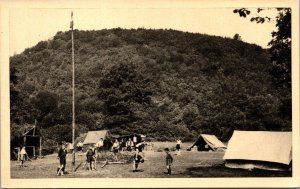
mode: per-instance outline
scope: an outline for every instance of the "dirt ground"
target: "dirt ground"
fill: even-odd
[[[165,164],[165,153],[163,152],[146,151],[145,153],[146,161],[139,166],[139,172],[132,172],[132,163],[126,164],[109,164],[102,168],[101,169],[102,162],[98,163],[96,171],[89,171],[83,167],[85,161],[85,157],[78,154],[76,154],[76,163],[77,171],[72,173],[71,156],[70,154],[67,158],[67,163],[66,170],[68,173],[63,176],[56,176],[56,169],[58,165],[58,161],[55,154],[46,156],[44,158],[25,162],[25,167],[19,168],[19,161],[11,161],[11,178],[162,178],[169,177],[173,178],[210,177],[287,177],[291,176],[291,172],[266,171],[258,170],[254,170],[250,171],[241,169],[232,169],[224,167],[224,162],[222,158],[225,152],[206,152],[186,151],[182,151],[180,157],[173,152],[171,152],[174,159],[171,176],[165,174],[166,169]]]

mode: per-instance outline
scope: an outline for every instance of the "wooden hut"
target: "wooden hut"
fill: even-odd
[[[32,156],[34,157],[38,155],[41,156],[42,144],[42,138],[40,130],[35,126],[34,125],[31,129],[24,133],[22,137],[23,137],[23,143],[26,148],[26,149],[28,156]]]
[[[16,136],[11,136],[10,147],[11,145],[11,158],[14,159],[18,159],[18,151],[20,146],[25,146],[28,156],[32,157],[41,156],[42,154],[42,138],[40,130],[34,125],[24,125],[23,127],[19,129],[19,134]]]

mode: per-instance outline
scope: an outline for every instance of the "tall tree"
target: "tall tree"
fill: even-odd
[[[270,72],[273,77],[273,81],[276,87],[282,88],[290,90],[291,86],[291,8],[277,8],[278,14],[276,17],[276,23],[277,31],[272,31],[272,39],[269,43],[271,56],[272,68]],[[270,21],[275,18],[265,16],[258,16],[254,17],[251,17],[250,21],[252,22],[254,21],[261,24],[266,21]],[[245,8],[236,9],[232,12],[238,13],[241,17],[246,17],[251,14],[251,11]],[[257,12],[259,13],[265,9],[259,8],[258,7]]]
[[[139,74],[135,65],[131,64],[125,64],[121,63],[116,65],[112,67],[108,73],[106,73],[100,83],[100,91],[99,95],[100,99],[104,101],[104,112],[105,118],[104,123],[104,127],[111,129],[118,133],[120,133],[128,127],[137,127],[135,123],[139,121],[140,114],[138,110],[141,110],[140,106],[149,105],[150,101],[150,93],[147,89],[147,81]]]
[[[272,39],[269,44],[271,47],[270,49],[272,64],[271,74],[275,77],[273,77],[274,84],[278,87],[283,88],[289,90],[291,89],[291,10],[289,7],[284,9],[278,9],[279,13],[276,18],[276,22],[277,31],[272,32]]]
[[[276,17],[276,26],[277,30],[272,32],[272,39],[268,44],[270,47],[269,51],[272,57],[270,58],[272,66],[270,70],[270,74],[272,75],[273,84],[278,90],[279,95],[282,103],[279,112],[281,113],[278,115],[285,119],[288,124],[285,125],[287,129],[291,123],[292,106],[291,101],[291,41],[292,43],[291,34],[291,8],[277,8],[278,14]],[[266,16],[259,16],[255,17],[251,17],[250,21],[260,23],[274,19]],[[242,7],[241,9],[236,9],[232,12],[239,13],[240,17],[245,17],[251,13],[251,11]],[[257,10],[258,13],[265,9],[259,8]]]

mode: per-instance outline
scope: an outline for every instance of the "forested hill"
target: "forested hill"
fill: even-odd
[[[269,71],[271,65],[267,51],[256,45],[249,44],[242,41],[227,38],[169,30],[161,30],[135,29],[127,30],[118,28],[109,30],[91,31],[74,31],[75,45],[76,121],[76,135],[90,130],[103,129],[109,129],[116,134],[142,133],[155,140],[172,140],[177,137],[181,137],[185,140],[192,140],[201,133],[214,134],[223,140],[227,140],[231,136],[233,129],[246,130],[291,130],[290,118],[285,116],[284,102],[272,85],[271,78]],[[49,140],[71,140],[72,106],[72,87],[71,40],[71,32],[58,32],[51,40],[39,42],[36,46],[26,49],[23,53],[10,57],[11,91],[11,117],[12,135],[16,134],[18,130],[28,124],[33,124],[35,119]]]

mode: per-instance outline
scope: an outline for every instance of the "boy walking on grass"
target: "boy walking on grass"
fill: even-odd
[[[133,157],[133,172],[137,172],[138,170],[139,163],[143,163],[144,161],[143,157],[141,156],[138,149],[136,149],[136,152],[134,156]]]
[[[166,160],[167,174],[170,175],[171,175],[171,166],[173,162],[173,158],[169,152],[169,148],[165,148],[166,156]]]

